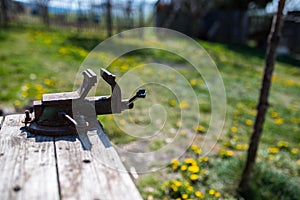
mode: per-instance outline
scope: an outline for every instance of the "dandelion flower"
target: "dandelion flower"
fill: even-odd
[[[173,107],[176,105],[176,101],[174,100],[170,100],[169,103],[170,106]]]
[[[195,196],[201,199],[204,199],[205,198],[204,193],[203,195],[200,191],[196,191],[195,194]]]
[[[196,174],[191,174],[189,178],[191,179],[189,180],[195,181],[200,177]]]
[[[181,171],[186,171],[187,169],[187,165],[182,165],[181,167]]]
[[[202,150],[198,147],[196,145],[192,145],[191,148],[191,150],[195,152],[197,154],[201,154],[202,152]]]
[[[197,160],[201,163],[202,162],[208,162],[209,160],[210,159],[206,156],[204,157],[202,157]]]
[[[274,122],[276,123],[274,124],[280,125],[284,123],[284,120],[281,118],[276,118]]]
[[[195,79],[192,79],[189,81],[191,86],[196,86],[197,82]]]
[[[185,199],[187,199],[188,198],[188,194],[182,194],[182,198]]]
[[[216,192],[215,194],[215,198],[216,196],[217,198],[221,196],[222,195],[218,192]]]
[[[123,126],[126,124],[126,121],[124,120],[120,120],[119,123],[122,127]]]
[[[195,131],[197,131],[199,133],[205,133],[205,131],[206,131],[204,126],[200,125],[199,124],[196,128],[195,126]]]
[[[191,186],[189,186],[188,185],[187,190],[191,192],[192,191],[195,189]]]
[[[245,121],[246,125],[251,126],[253,125],[253,121],[249,119],[248,119]]]
[[[211,195],[213,195],[217,192],[215,190],[211,189],[210,188],[209,193]]]
[[[278,118],[279,117],[279,113],[274,111],[272,112],[271,113],[271,117],[274,118]]]
[[[175,192],[179,191],[178,190],[178,187],[174,185],[171,185],[171,189]]]
[[[193,173],[198,173],[200,169],[197,165],[192,165],[194,166],[189,166],[188,168],[188,172],[189,171]]]
[[[173,170],[177,170],[179,165],[179,161],[176,159],[174,159],[171,161],[172,167]]]
[[[226,152],[226,156],[230,157],[233,156],[233,151],[229,150]]]
[[[174,182],[175,186],[179,187],[182,186],[182,182],[178,181],[175,180]]]
[[[231,132],[236,133],[238,131],[237,127],[233,126],[232,128],[231,126]]]
[[[180,110],[181,109],[185,109],[189,108],[189,104],[185,101],[182,101],[179,105]]]
[[[277,144],[278,147],[282,149],[287,149],[289,147],[289,143],[285,141],[279,141]]]
[[[271,147],[268,149],[269,153],[274,154],[278,153],[279,151],[280,150],[276,147]]]
[[[293,154],[297,154],[299,151],[299,149],[297,148],[292,148],[291,153]]]
[[[183,161],[186,163],[192,165],[197,165],[197,163],[195,159],[191,158],[187,158]]]

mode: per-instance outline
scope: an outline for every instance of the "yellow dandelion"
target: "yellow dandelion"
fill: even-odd
[[[235,135],[236,136],[233,136],[232,140],[237,141],[239,137]]]
[[[279,151],[280,150],[276,147],[271,147],[268,149],[269,153],[274,154],[278,153]]]
[[[191,148],[191,150],[195,152],[197,154],[201,154],[202,152],[201,148],[197,147],[196,145],[192,145]]]
[[[175,186],[178,187],[182,186],[182,182],[178,181],[175,180],[174,183]]]
[[[187,190],[191,192],[195,189],[191,186],[188,186],[187,189]]]
[[[300,120],[296,119],[298,118],[292,117],[290,121],[294,124],[297,124]]]
[[[35,87],[36,90],[39,91],[43,90],[43,86],[40,84],[36,84]]]
[[[238,103],[237,106],[238,109],[241,109],[245,106],[241,103]]]
[[[217,198],[221,196],[222,195],[218,192],[216,192],[215,194],[215,198],[216,196]]]
[[[299,165],[300,167],[300,159],[297,160],[297,165]]]
[[[128,65],[124,65],[126,64],[122,65],[121,65],[120,69],[123,73],[124,72],[128,70]]]
[[[278,147],[281,148],[288,148],[289,147],[289,143],[285,141],[279,141],[277,144]]]
[[[21,90],[25,92],[29,90],[30,88],[30,84],[26,84],[22,86],[21,89]]]
[[[298,154],[299,150],[298,148],[292,148],[291,151],[292,154]]]
[[[248,144],[237,144],[236,146],[236,150],[244,150],[248,149]]]
[[[191,86],[196,86],[197,82],[195,79],[191,79],[189,82]]]
[[[249,119],[248,119],[245,121],[246,125],[251,126],[253,125],[253,121]]]
[[[179,161],[176,159],[174,159],[171,161],[172,167],[173,170],[177,170],[179,165]]]
[[[251,109],[249,112],[249,114],[255,116],[257,112],[255,109]]]
[[[185,109],[189,108],[189,104],[185,101],[182,101],[179,105],[180,110],[181,109]]]
[[[21,102],[19,100],[15,100],[14,103],[15,108],[16,107],[20,107],[21,106]]]
[[[59,50],[59,54],[64,55],[68,54],[69,52],[68,48],[64,47],[61,47]]]
[[[196,191],[195,194],[195,196],[201,199],[204,199],[205,197],[205,195],[199,191]]]
[[[280,125],[284,123],[284,120],[281,118],[277,118],[274,120],[275,124]]]
[[[271,113],[271,117],[274,118],[278,118],[279,117],[279,113],[274,111],[272,112]]]
[[[191,179],[189,180],[195,181],[200,177],[196,174],[191,174],[189,178]]]
[[[197,163],[195,159],[191,158],[187,158],[183,161],[187,164],[193,165],[197,165]]]
[[[169,103],[170,106],[173,107],[176,105],[176,100],[170,100]]]
[[[178,190],[178,187],[174,186],[176,185],[171,185],[171,189],[175,192],[179,191]]]
[[[192,172],[193,173],[198,173],[200,169],[197,165],[193,165],[188,167],[188,171]]]
[[[25,98],[28,96],[28,92],[26,91],[22,91],[21,94],[22,97]]]
[[[231,132],[236,133],[238,131],[237,127],[233,126],[232,128],[231,126]]]
[[[201,163],[202,162],[208,162],[209,160],[210,159],[206,156],[204,157],[202,157],[197,160]]]
[[[187,199],[188,198],[188,194],[182,194],[182,198],[185,199]]]
[[[48,38],[43,41],[45,45],[50,45],[52,42],[52,40]]]
[[[126,124],[126,121],[122,119],[122,120],[119,121],[119,123],[122,127],[123,126]]]
[[[195,130],[195,131],[199,133],[205,133],[206,130],[204,126],[200,125],[199,125],[193,129]]]
[[[230,157],[233,156],[233,151],[229,150],[227,151],[226,152],[226,156]]]
[[[44,82],[45,85],[53,87],[57,85],[56,84],[55,81],[54,81],[50,79],[45,79]]]
[[[187,165],[182,165],[180,169],[182,170],[180,171],[186,171],[187,169]]]
[[[289,79],[285,81],[285,86],[294,86],[295,85],[295,81],[291,79]]]
[[[215,190],[211,189],[210,189],[208,193],[211,195],[213,195],[217,192]]]

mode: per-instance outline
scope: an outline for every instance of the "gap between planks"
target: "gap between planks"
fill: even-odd
[[[81,133],[77,136],[63,137],[56,137],[56,138],[32,135],[21,130],[23,115],[11,115],[6,117],[0,132],[0,182],[3,183],[0,187],[0,199],[87,199],[142,199],[142,198],[115,150],[111,145],[107,136],[100,125],[93,130]]]

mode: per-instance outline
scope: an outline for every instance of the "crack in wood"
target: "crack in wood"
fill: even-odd
[[[55,159],[56,173],[57,177],[58,191],[58,195],[60,200],[62,199],[61,191],[61,187],[60,182],[59,173],[57,159],[57,153],[55,141],[55,138],[53,138],[54,152]]]
[[[28,199],[32,200],[37,199],[53,200],[72,199],[131,199],[142,199],[140,194],[126,170],[114,148],[112,147],[106,134],[100,125],[80,136],[62,137],[52,137],[40,136],[31,134],[21,127],[25,125],[21,123],[24,115],[13,115],[6,116],[0,134],[0,183],[0,199]],[[82,141],[87,142],[83,146]]]

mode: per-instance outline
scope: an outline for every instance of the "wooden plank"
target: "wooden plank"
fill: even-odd
[[[77,137],[72,137],[56,138],[55,143],[57,155],[57,161],[62,199],[98,199],[111,200],[115,199],[130,200],[142,199],[137,189],[122,163],[114,148],[110,144],[109,140],[99,124],[94,130],[79,133]]]
[[[25,125],[20,122],[24,117],[24,115],[11,115],[6,117],[0,132],[0,199],[55,199],[59,199],[59,190],[57,178],[54,145],[53,138],[32,135],[21,129]]]

